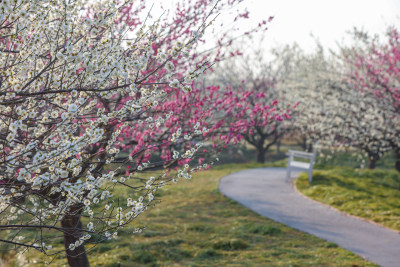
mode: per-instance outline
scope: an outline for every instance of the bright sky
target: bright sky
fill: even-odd
[[[372,34],[383,34],[389,25],[396,25],[400,27],[400,0],[244,0],[235,10],[239,9],[242,10],[248,9],[250,13],[250,19],[244,24],[237,25],[242,29],[253,27],[264,19],[266,20],[270,16],[274,16],[274,20],[269,25],[265,40],[263,46],[266,51],[279,45],[289,44],[296,42],[307,51],[311,52],[315,46],[315,42],[311,34],[320,40],[323,46],[333,49],[337,48],[336,42],[341,42],[347,36],[346,31],[351,31],[355,25],[358,28],[363,29]],[[154,6],[153,11],[157,12],[161,2],[165,8],[170,8],[173,13],[174,3],[185,0],[152,0]],[[223,22],[232,21],[233,15],[228,14],[232,12],[225,12],[218,17],[217,25]]]
[[[355,26],[362,28],[371,33],[383,33],[388,25],[395,25],[400,26],[400,0],[244,0],[243,6],[248,8],[252,20],[258,21],[271,15],[275,17],[273,21],[270,25],[266,35],[265,45],[273,47],[279,44],[293,43],[295,41],[302,47],[308,50],[314,48],[314,42],[310,34],[311,33],[320,40],[323,45],[332,48],[336,47],[335,42],[340,41],[345,37],[346,31],[350,30]]]

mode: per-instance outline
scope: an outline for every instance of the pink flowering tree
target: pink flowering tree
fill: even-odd
[[[202,147],[206,138],[216,129],[227,129],[215,137],[226,142],[240,138],[241,127],[261,123],[247,120],[246,112],[242,112],[242,124],[226,124],[223,120],[211,121],[206,104],[198,106],[198,101],[205,97],[204,102],[213,106],[214,115],[239,113],[244,109],[234,100],[235,108],[230,110],[224,101],[215,103],[216,99],[210,96],[197,96],[193,86],[195,81],[213,63],[196,50],[197,44],[203,42],[202,36],[210,21],[214,6],[208,6],[208,15],[185,28],[180,28],[187,17],[178,24],[163,23],[159,20],[145,23],[135,16],[143,7],[143,1],[136,7],[131,5],[133,1],[79,1],[19,0],[0,2],[0,148],[0,243],[16,250],[35,249],[49,256],[65,253],[70,266],[90,266],[84,245],[96,238],[101,241],[115,238],[118,233],[151,205],[158,190],[173,181],[192,178],[192,173],[207,166],[188,165],[198,153],[204,153]],[[266,121],[281,120],[272,105],[264,108],[260,106],[250,114],[253,119],[260,111]],[[140,176],[141,172],[155,168],[166,168],[162,174],[145,179]],[[129,191],[127,199],[114,200],[112,192],[122,187]],[[194,13],[207,10],[196,6],[189,6]],[[240,99],[246,101],[251,92],[244,92]],[[53,246],[61,240],[65,247]],[[168,172],[173,167],[177,167],[175,172]],[[153,155],[161,155],[156,161]],[[212,1],[197,1],[204,4]]]
[[[288,118],[290,110],[283,112],[277,108],[278,102],[270,99],[265,94],[254,91],[253,88],[234,89],[230,86],[224,87],[210,86],[205,88],[197,88],[188,93],[179,92],[175,92],[173,97],[168,101],[158,106],[157,111],[160,114],[169,110],[173,110],[180,116],[171,116],[168,120],[168,124],[172,130],[178,127],[182,130],[183,139],[189,140],[196,139],[191,129],[196,128],[195,133],[203,134],[207,142],[213,150],[220,151],[229,143],[236,144],[242,140],[248,140],[265,153],[267,144],[262,138],[270,137],[273,133],[275,128],[279,126],[283,120]],[[169,160],[174,156],[176,148],[167,143],[161,150],[162,159]],[[191,158],[177,163],[184,164],[190,162]],[[259,138],[262,140],[257,143],[255,141]],[[200,164],[205,159],[200,158]]]
[[[285,110],[280,109],[277,99],[272,101],[266,92],[254,90],[254,87],[238,88],[233,89],[229,85],[220,95],[220,99],[216,103],[217,110],[222,111],[223,116],[218,123],[210,128],[220,135],[220,139],[225,141],[226,144],[233,138],[234,143],[244,140],[255,148],[257,153],[257,162],[261,163],[265,163],[265,155],[269,148],[280,140],[286,132],[285,124],[281,122],[290,119],[290,114],[293,107],[289,107]],[[225,127],[224,123],[229,123]],[[214,134],[211,138],[215,138]]]
[[[182,90],[187,93],[200,85],[195,85],[194,81],[201,73],[190,72],[190,69],[200,66],[206,69],[216,62],[220,61],[228,57],[230,58],[240,54],[239,50],[231,48],[234,37],[225,33],[215,40],[216,44],[214,48],[200,51],[199,45],[205,41],[201,39],[190,46],[191,54],[186,51],[180,57],[176,52],[173,44],[177,42],[178,37],[181,44],[190,41],[193,35],[190,29],[202,25],[207,18],[227,8],[240,4],[243,0],[237,0],[221,2],[216,6],[211,0],[197,0],[177,4],[177,11],[171,19],[167,18],[159,22],[162,29],[166,29],[160,37],[152,43],[153,54],[158,58],[171,60],[160,70],[158,64],[147,64],[146,69],[147,74],[156,72],[161,75],[165,75],[163,79],[170,81],[172,76],[176,77],[175,83],[164,85],[164,89],[169,97],[164,99],[159,105],[152,110],[152,119],[156,125],[161,121],[165,122],[166,128],[155,127],[151,129],[147,129],[139,124],[134,128],[126,127],[122,139],[130,138],[130,143],[136,145],[135,152],[155,140],[163,140],[163,145],[155,146],[152,150],[144,153],[140,160],[147,161],[155,151],[164,159],[170,159],[173,151],[176,151],[176,146],[167,141],[176,130],[180,129],[188,142],[192,139],[189,128],[194,126],[203,128],[212,125],[215,121],[215,117],[209,115],[208,106],[193,104],[197,101],[211,105],[213,86],[206,87],[191,94],[182,94]],[[140,21],[137,16],[139,9],[143,9],[142,5],[137,6],[126,5],[117,24],[126,25],[138,25]],[[257,24],[250,32],[241,33],[246,35],[266,29],[265,25],[273,19],[271,17]],[[233,18],[234,22],[248,18],[248,11],[240,12]],[[191,159],[179,160],[180,164],[188,163]],[[178,58],[184,56],[187,60],[179,63]],[[146,113],[141,122],[147,123],[146,118]],[[169,24],[175,25],[173,27],[165,28]],[[170,50],[171,56],[164,52]],[[195,122],[200,118],[199,125]],[[189,75],[183,76],[189,71]],[[127,148],[131,144],[125,144]],[[196,106],[197,110],[193,111]],[[199,128],[196,132],[200,132]]]
[[[372,38],[364,33],[355,31],[355,34],[358,45],[345,50],[346,59],[350,66],[349,71],[349,81],[360,91],[374,99],[381,115],[383,119],[380,124],[382,128],[385,132],[379,135],[382,141],[389,145],[394,152],[395,156],[395,167],[400,175],[400,141],[399,137],[400,115],[399,109],[400,99],[400,70],[399,66],[400,58],[400,38],[398,29],[391,27],[387,31],[385,38],[383,42],[377,37]]]
[[[241,136],[244,142],[253,147],[256,151],[256,158],[258,162],[265,163],[265,155],[270,148],[274,145],[278,146],[283,137],[291,132],[293,123],[292,116],[296,109],[297,101],[288,98],[278,90],[277,85],[280,79],[283,76],[281,68],[277,68],[277,59],[267,60],[264,55],[265,51],[261,49],[262,45],[254,45],[254,41],[251,37],[247,40],[243,40],[234,46],[247,47],[246,51],[246,55],[225,59],[222,63],[215,67],[212,82],[219,85],[223,88],[230,88],[229,94],[225,96],[224,107],[232,113],[228,116],[233,124],[246,126]]]

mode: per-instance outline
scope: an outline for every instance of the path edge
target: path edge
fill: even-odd
[[[386,229],[398,234],[400,234],[400,231],[398,230],[393,229],[381,224],[371,220],[358,216],[350,214],[337,208],[332,206],[313,199],[305,195],[300,191],[299,191],[297,187],[297,183],[298,177],[294,179],[293,178],[292,184],[294,191],[300,195],[301,196],[312,201],[313,202],[323,205],[340,213],[344,215],[345,216],[351,217],[355,219],[361,220],[375,225]]]

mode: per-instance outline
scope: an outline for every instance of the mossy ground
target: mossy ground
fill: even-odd
[[[327,170],[314,171],[312,184],[309,184],[305,173],[301,174],[296,183],[298,190],[307,196],[311,198],[334,207],[347,213],[368,219],[393,229],[400,231],[400,192],[398,189],[398,173],[394,170],[386,170],[382,169],[370,170],[365,170],[346,168],[335,168]]]
[[[143,214],[127,232],[132,232],[135,227],[146,226],[146,230],[140,234],[120,233],[117,240],[109,241],[97,245],[90,250],[89,257],[92,266],[376,266],[371,263],[348,251],[338,247],[337,245],[298,231],[258,215],[250,210],[220,194],[218,187],[219,178],[242,169],[263,166],[258,164],[236,164],[219,166],[209,171],[198,173],[192,180],[182,181],[175,185],[167,187],[161,194],[159,203]],[[35,252],[25,253],[25,259],[29,260],[28,266],[43,266],[44,257],[40,254]],[[66,261],[63,256],[54,260],[50,266],[66,266]]]

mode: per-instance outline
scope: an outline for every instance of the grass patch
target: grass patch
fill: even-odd
[[[298,190],[307,196],[311,198],[339,209],[350,214],[362,217],[368,219],[396,230],[400,231],[400,192],[397,188],[398,184],[397,172],[394,170],[385,170],[381,169],[371,170],[365,170],[346,168],[334,168],[334,169],[319,171],[314,171],[313,180],[311,186],[308,182],[307,174],[302,173],[296,183]]]
[[[333,244],[265,218],[220,194],[218,190],[218,182],[220,178],[230,173],[252,167],[260,167],[265,165],[252,163],[245,165],[234,164],[216,167],[212,170],[196,174],[192,181],[180,181],[177,185],[169,186],[163,191],[161,201],[137,219],[131,229],[125,229],[131,233],[135,227],[146,226],[146,230],[139,234],[119,233],[117,241],[100,243],[90,251],[89,258],[92,266],[272,266],[377,266],[356,255]],[[45,260],[41,254],[32,251],[23,255],[30,260],[27,266],[45,266],[41,263]],[[52,262],[50,266],[55,266],[59,267],[67,265],[65,258],[61,257]]]
[[[248,225],[248,230],[249,232],[254,234],[269,235],[277,235],[281,233],[282,232],[281,229],[275,226],[267,225],[263,225],[255,224],[253,225]]]
[[[239,239],[235,239],[229,240],[224,239],[222,240],[218,240],[214,242],[212,247],[215,249],[226,250],[241,250],[245,249],[249,247],[249,245],[248,243],[244,241]]]

